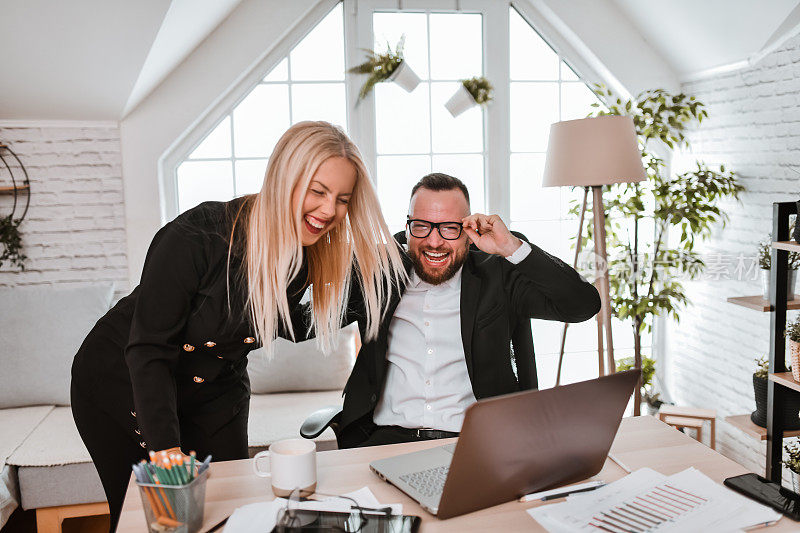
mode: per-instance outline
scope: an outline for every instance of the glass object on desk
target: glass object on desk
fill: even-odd
[[[355,499],[344,495],[330,495],[316,492],[315,496],[333,496],[351,501],[350,511],[339,512],[323,511],[302,508],[301,501],[309,501],[302,498],[300,489],[295,489],[287,500],[286,507],[280,510],[276,520],[275,533],[291,533],[307,531],[322,532],[346,532],[375,533],[387,531],[402,533],[414,533],[418,531],[421,520],[418,516],[393,515],[389,506],[380,508],[364,507],[359,505]]]

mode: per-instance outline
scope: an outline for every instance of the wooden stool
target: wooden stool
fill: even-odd
[[[109,514],[109,505],[105,502],[69,505],[36,509],[37,533],[62,533],[62,523],[65,519],[79,517],[101,515],[105,515]]]
[[[687,427],[697,430],[697,440],[702,442],[702,429],[704,421],[708,420],[710,423],[710,447],[715,450],[715,433],[716,411],[712,409],[666,405],[662,405],[659,411],[658,416],[661,421],[671,426],[681,429]]]

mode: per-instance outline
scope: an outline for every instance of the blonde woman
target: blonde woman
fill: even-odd
[[[77,427],[100,475],[111,510],[111,531],[115,530],[133,464],[152,451],[195,452],[201,457],[211,453],[216,461],[247,458],[247,422],[250,390],[246,369],[248,352],[262,344],[268,346],[276,336],[304,336],[293,324],[310,323],[322,346],[328,345],[341,325],[351,284],[358,283],[366,311],[363,335],[374,339],[389,293],[405,276],[399,252],[382,217],[377,198],[357,148],[341,129],[325,122],[302,122],[290,128],[280,139],[271,155],[261,192],[228,202],[206,202],[182,214],[157,232],[146,257],[140,285],[97,322],[76,355],[72,369],[72,407]],[[312,284],[313,311],[310,317],[300,316],[299,301],[307,285]]]

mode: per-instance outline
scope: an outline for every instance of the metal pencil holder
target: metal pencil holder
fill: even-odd
[[[195,533],[199,531],[203,521],[206,484],[210,469],[206,469],[187,485],[179,486],[142,483],[137,482],[148,526],[148,531],[152,533]]]

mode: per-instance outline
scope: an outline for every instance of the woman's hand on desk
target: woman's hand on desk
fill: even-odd
[[[190,461],[190,456],[183,453],[179,446],[159,451],[150,451],[150,457],[151,461],[165,467],[169,464],[171,466],[188,464]]]

